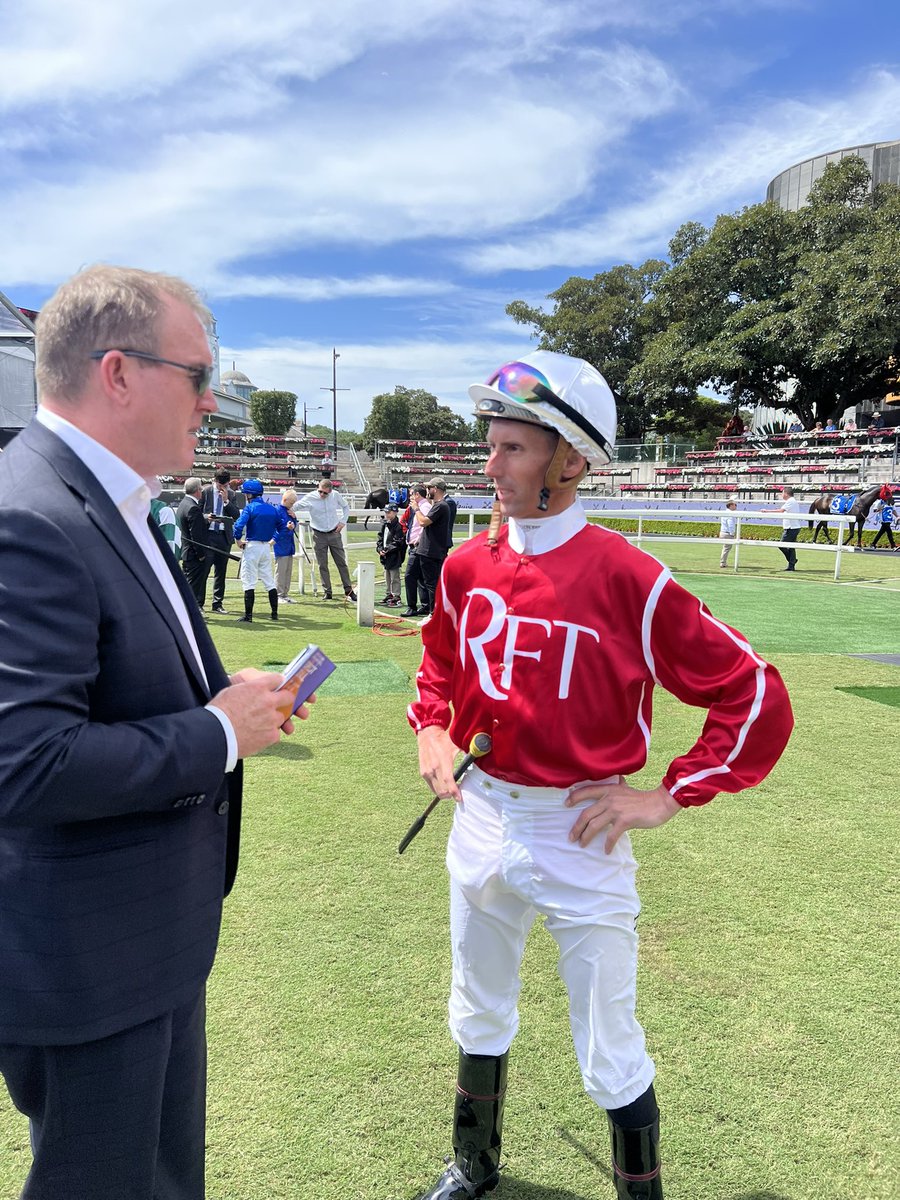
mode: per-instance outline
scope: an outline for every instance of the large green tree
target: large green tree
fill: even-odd
[[[658,330],[647,342],[642,359],[630,372],[630,384],[658,407],[667,396],[692,397],[700,385],[710,384],[737,405],[757,403],[792,408],[806,424],[840,414],[848,405],[882,396],[887,389],[888,364],[900,345],[900,290],[896,265],[900,251],[900,189],[885,184],[870,195],[868,170],[860,158],[850,157],[830,166],[812,188],[807,205],[792,213],[767,202],[717,219],[709,232],[694,223],[679,230],[671,245],[673,267],[662,278],[649,307]]]
[[[258,390],[252,393],[250,401],[250,416],[255,428],[260,434],[268,436],[284,436],[295,422],[297,397],[293,392],[272,390]]]
[[[437,397],[423,389],[413,389],[398,385],[392,393],[383,393],[375,396],[363,429],[363,443],[368,453],[373,453],[375,442],[380,439],[462,441],[470,440],[473,436],[472,428],[464,419],[448,407],[439,403]]]
[[[631,382],[631,371],[642,358],[645,344],[654,329],[655,314],[648,305],[667,269],[667,264],[659,260],[648,260],[638,267],[623,264],[589,278],[573,276],[547,298],[554,302],[552,310],[547,312],[518,300],[511,302],[505,311],[517,322],[531,326],[540,348],[583,358],[597,367],[617,394],[620,433],[627,437],[642,436],[652,416],[646,405],[644,393]]]

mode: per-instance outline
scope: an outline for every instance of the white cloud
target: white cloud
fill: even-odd
[[[635,122],[670,108],[678,89],[655,58],[625,47],[577,55],[565,82],[524,89],[514,77],[483,92],[436,85],[412,107],[373,109],[353,103],[319,112],[312,100],[275,124],[170,136],[142,154],[118,155],[114,161],[11,184],[3,203],[5,226],[12,231],[3,268],[7,281],[51,284],[88,261],[118,261],[173,270],[201,283],[248,256],[336,244],[387,244],[414,238],[480,236],[546,217],[589,187],[602,150]]]
[[[362,429],[374,395],[392,391],[398,385],[428,390],[469,420],[470,414],[467,386],[488,377],[495,367],[526,352],[530,344],[520,329],[514,329],[509,336],[494,336],[450,342],[445,340],[400,340],[389,344],[355,343],[338,345],[337,386],[351,390],[337,393],[338,427]],[[221,346],[220,359],[223,366],[234,361],[257,387],[292,391],[310,407],[323,406],[322,412],[309,418],[310,422],[331,424],[332,345],[299,340],[281,340],[254,347]]]
[[[367,297],[391,297],[444,295],[454,289],[454,285],[444,281],[379,274],[355,278],[323,277],[319,278],[282,275],[235,275],[208,278],[203,281],[204,290],[219,299],[238,297],[274,298],[305,302]]]
[[[142,0],[139,6],[122,5],[118,0],[34,0],[18,9],[19,24],[6,20],[0,58],[0,108],[85,97],[150,95],[181,81],[192,81],[200,71],[220,73],[224,81],[230,68],[243,63],[255,65],[262,75],[313,81],[341,67],[372,47],[430,33],[455,7],[450,0],[418,0],[414,5],[402,0],[304,0],[303,4],[270,6],[263,12],[239,0]]]
[[[676,156],[671,166],[637,181],[643,197],[574,228],[525,234],[513,240],[464,251],[461,259],[470,270],[487,273],[511,269],[532,269],[634,260],[653,253],[661,253],[678,226],[686,220],[701,219],[736,206],[764,201],[767,182],[787,166],[822,152],[882,140],[886,130],[896,132],[896,115],[900,108],[900,77],[884,69],[873,73],[850,95],[777,102],[757,111],[749,122],[723,124],[689,153]]]

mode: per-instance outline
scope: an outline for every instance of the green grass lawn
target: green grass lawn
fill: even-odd
[[[717,546],[647,543],[721,618],[739,627],[785,674],[798,724],[785,757],[764,785],[634,835],[643,904],[639,1010],[659,1072],[667,1200],[893,1200],[898,1193],[896,885],[898,840],[895,700],[900,668],[851,656],[897,650],[900,561],[856,554],[845,559],[844,583],[832,584],[833,559],[801,552],[799,572],[785,576],[777,549],[744,547],[740,572],[719,571]],[[440,806],[404,857],[396,843],[430,798],[417,773],[415,743],[404,718],[420,640],[356,627],[353,608],[303,597],[280,620],[237,626],[238,584],[230,582],[230,617],[211,617],[210,626],[228,666],[284,664],[306,641],[319,642],[340,665],[297,735],[247,763],[241,870],[226,909],[220,952],[210,986],[209,1195],[211,1199],[406,1200],[434,1176],[448,1150],[455,1054],[445,1023],[449,965],[443,847],[451,813]],[[505,1142],[504,1200],[603,1200],[611,1195],[605,1121],[581,1090],[552,940],[536,928],[523,967],[522,1024],[511,1058]],[[658,691],[652,759],[638,781],[650,785],[698,732],[703,716]],[[0,1106],[0,1197],[14,1197],[28,1167],[27,1128],[5,1099]],[[372,558],[372,538],[358,537],[355,557]]]

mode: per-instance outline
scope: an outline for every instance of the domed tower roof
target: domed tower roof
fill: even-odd
[[[248,376],[243,372],[236,370],[230,370],[221,374],[221,381],[224,383],[232,383],[238,385],[249,386],[253,386]]]

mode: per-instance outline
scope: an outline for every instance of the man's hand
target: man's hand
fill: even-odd
[[[281,732],[291,733],[294,727],[292,719],[284,717],[285,693],[275,691],[283,681],[282,674],[262,671],[255,668],[245,668],[230,677],[231,685],[220,692],[210,701],[211,705],[218,708],[227,715],[234,729],[237,741],[239,758],[248,758],[278,741]],[[294,715],[306,720],[310,712],[305,704]]]
[[[336,527],[335,531],[336,533],[340,533],[343,529],[345,527],[345,523],[339,523]]]
[[[603,785],[587,785],[573,790],[565,802],[567,807],[574,807],[590,799],[595,802],[580,811],[569,834],[570,840],[586,847],[600,832],[607,831],[604,850],[609,854],[623,833],[634,828],[650,828],[660,826],[681,810],[681,806],[662,785],[653,790],[643,791],[622,783]]]
[[[451,740],[447,731],[437,726],[428,726],[417,735],[419,758],[420,774],[436,796],[460,801],[462,797],[458,785],[453,778],[454,760],[458,749]]]

